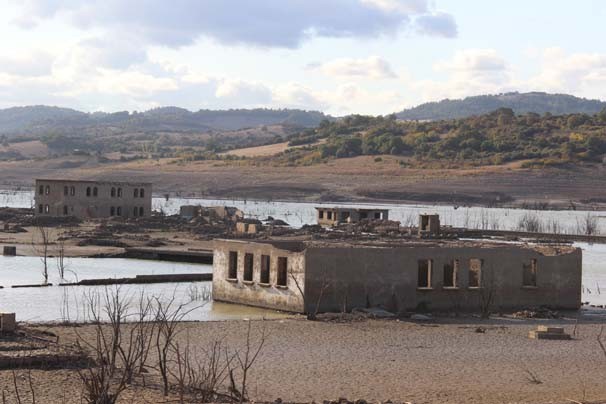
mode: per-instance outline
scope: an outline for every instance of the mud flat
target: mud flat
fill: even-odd
[[[569,209],[572,202],[580,207],[606,206],[606,169],[603,165],[540,169],[523,169],[513,165],[489,166],[460,169],[424,169],[402,168],[397,158],[385,155],[380,163],[374,162],[374,156],[362,156],[353,158],[340,159],[306,167],[263,166],[259,167],[208,161],[174,164],[175,159],[145,160],[121,163],[101,164],[91,159],[76,169],[65,168],[63,159],[47,159],[39,161],[0,162],[4,187],[32,187],[33,177],[130,179],[134,181],[149,181],[154,183],[154,191],[161,193],[170,192],[193,193],[198,196],[243,199],[309,201],[393,202],[432,203],[490,206],[527,206],[548,204],[553,208]]]
[[[285,401],[305,402],[344,397],[351,399],[409,401],[413,403],[565,403],[568,399],[586,402],[602,402],[606,397],[606,385],[603,380],[606,369],[606,360],[596,340],[605,317],[587,318],[576,325],[576,337],[569,341],[529,340],[528,332],[539,324],[557,325],[572,333],[575,326],[575,320],[516,320],[503,318],[487,321],[476,319],[449,319],[427,324],[390,320],[368,320],[344,323],[311,322],[300,319],[264,321],[268,340],[250,374],[250,393],[253,400],[274,400],[278,397]],[[182,323],[181,339],[188,337],[194,350],[205,348],[213,341],[221,340],[233,347],[244,345],[247,326],[247,321]],[[80,388],[75,370],[32,371],[38,402],[56,402],[53,398],[67,396],[67,402],[79,402]],[[148,387],[127,391],[128,403],[163,402],[152,373],[147,376]],[[93,327],[50,326],[45,329],[59,335],[60,341],[71,342],[77,333],[93,338]],[[7,371],[0,371],[0,385],[12,386],[12,374]],[[252,331],[259,331],[262,322],[254,322]],[[529,371],[537,377],[534,383],[530,380]],[[477,332],[479,326],[484,332]]]

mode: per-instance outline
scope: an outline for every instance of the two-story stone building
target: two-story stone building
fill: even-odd
[[[152,183],[130,182],[99,181],[38,179],[35,182],[35,214],[51,216],[73,216],[81,218],[97,218],[120,217],[128,218],[150,216],[152,207],[151,201],[152,193]]]

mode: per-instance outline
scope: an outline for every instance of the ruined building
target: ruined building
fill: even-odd
[[[317,224],[324,226],[333,226],[342,223],[356,223],[364,219],[387,220],[389,210],[385,209],[373,209],[344,207],[334,207],[330,208],[326,207],[316,207],[317,215]]]
[[[244,218],[244,213],[239,209],[235,207],[225,206],[212,206],[190,205],[184,205],[180,207],[180,216],[189,219],[201,217],[209,222],[218,221],[231,221],[235,222]]]
[[[579,309],[581,302],[581,249],[565,246],[537,246],[485,242],[433,240],[414,240],[381,241],[305,240],[217,240],[214,247],[213,298],[217,300],[295,312],[333,312],[367,307],[382,306],[394,311],[415,310],[456,310],[479,311],[483,305],[505,310],[544,306],[562,309]]]
[[[35,184],[35,214],[50,216],[73,216],[81,218],[134,217],[145,217],[151,215],[152,184],[148,183],[97,181],[60,180],[36,179]]]
[[[435,236],[439,235],[441,231],[439,215],[435,214],[420,214],[419,217],[418,236]]]

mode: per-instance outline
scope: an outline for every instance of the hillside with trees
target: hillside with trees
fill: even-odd
[[[221,110],[201,110],[194,112],[175,107],[163,107],[141,112],[130,112],[126,111],[111,113],[99,112],[87,113],[65,108],[45,106],[29,106],[25,107],[16,107],[0,110],[0,133],[10,137],[56,133],[60,133],[64,135],[79,134],[86,132],[105,133],[148,131],[189,132],[215,130],[236,130],[267,125],[287,125],[303,127],[315,127],[324,119],[331,118],[320,112],[291,109],[243,109]]]
[[[596,114],[606,107],[606,103],[598,100],[591,100],[564,94],[551,94],[540,92],[523,93],[514,92],[502,94],[473,96],[457,100],[446,99],[438,102],[430,102],[396,113],[397,118],[405,120],[430,120],[455,119],[485,114],[500,108],[510,108],[517,114],[535,113],[542,114],[548,113],[558,115],[578,113],[589,114]]]
[[[323,121],[317,129],[304,131],[290,137],[290,145],[308,145],[304,148],[288,150],[276,158],[284,164],[309,165],[323,162],[329,159],[353,157],[363,155],[388,155],[401,156],[401,165],[424,167],[460,167],[468,165],[497,165],[521,160],[525,166],[549,166],[588,162],[602,162],[606,153],[606,108],[596,115],[580,114],[557,115],[529,113],[517,115],[510,108],[501,108],[488,114],[467,118],[426,122],[400,121],[393,115],[385,117],[351,116],[335,122]]]

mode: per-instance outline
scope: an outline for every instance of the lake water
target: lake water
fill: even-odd
[[[588,215],[594,220],[597,227],[597,233],[606,235],[606,212],[602,211],[544,210],[539,211],[522,209],[470,207],[456,207],[445,205],[407,204],[362,204],[262,201],[173,197],[165,198],[156,196],[152,200],[152,208],[170,215],[178,213],[181,205],[202,205],[206,206],[221,205],[235,206],[243,211],[247,217],[264,219],[269,216],[284,220],[294,227],[315,223],[316,214],[315,206],[346,206],[361,207],[376,206],[390,210],[389,215],[390,219],[400,221],[403,225],[416,224],[420,213],[438,213],[442,224],[457,227],[484,229],[517,230],[520,222],[525,216],[535,218],[543,231],[550,232],[556,226],[559,233],[581,233]],[[19,207],[32,207],[33,191],[20,191],[0,190],[0,206]]]
[[[0,311],[16,312],[20,321],[82,321],[90,319],[88,313],[83,309],[87,298],[96,294],[103,297],[106,290],[110,292],[119,289],[120,295],[133,300],[133,310],[142,292],[146,297],[156,297],[165,302],[174,299],[174,305],[186,304],[185,310],[193,310],[183,319],[205,321],[250,318],[269,318],[284,317],[284,315],[275,311],[214,302],[205,302],[200,298],[211,290],[211,282],[146,284],[142,285],[100,286],[57,286],[60,280],[55,261],[49,259],[49,280],[54,286],[39,288],[10,288],[11,285],[38,284],[43,282],[42,271],[43,265],[38,257],[10,257],[0,256],[0,285],[5,286],[0,291]],[[141,274],[212,273],[212,265],[178,263],[127,259],[67,258],[65,280],[71,282],[83,279],[92,279],[118,277],[133,277]]]
[[[561,211],[466,207],[436,205],[372,204],[389,210],[390,219],[400,221],[403,225],[416,224],[418,213],[439,213],[443,225],[485,229],[517,230],[520,220],[526,216],[533,216],[545,230],[552,228],[556,222],[560,233],[577,233],[589,213],[595,222],[599,234],[606,234],[606,212]],[[291,202],[229,200],[171,197],[167,198],[153,197],[153,208],[169,214],[178,213],[180,206],[190,204],[235,206],[243,210],[248,217],[264,219],[269,216],[284,220],[295,227],[315,223],[315,206],[347,205]],[[135,264],[133,260],[123,261],[80,259],[84,261],[74,260],[70,265],[78,268],[80,279],[84,277],[134,276],[145,273],[163,273],[197,271],[211,271],[210,266],[205,266],[144,261]],[[606,304],[606,245],[596,244],[576,243],[583,251],[583,301],[601,305]],[[49,290],[0,290],[3,296],[14,296],[9,303],[4,303],[5,299],[1,300],[0,310],[6,310],[2,305],[6,304],[16,308],[14,301],[36,305],[45,297],[58,307],[64,293],[61,288],[45,288]],[[197,319],[218,319],[257,315],[269,315],[274,312],[260,311],[239,306],[214,303],[206,305],[193,316]],[[129,287],[136,292],[143,289],[153,294],[174,294],[184,301],[188,299],[188,284],[160,284]],[[31,207],[33,191],[0,191],[0,206]],[[30,260],[25,263],[17,264],[17,268],[40,268],[38,258],[16,258],[13,262],[20,263],[19,259]],[[44,313],[31,309],[32,318],[50,318],[58,310],[44,307]],[[28,269],[26,274],[13,274],[25,279],[31,276],[40,283],[39,270]],[[0,258],[0,271],[13,258]],[[2,275],[0,285],[8,285]],[[354,204],[349,206],[363,207],[367,204]]]

